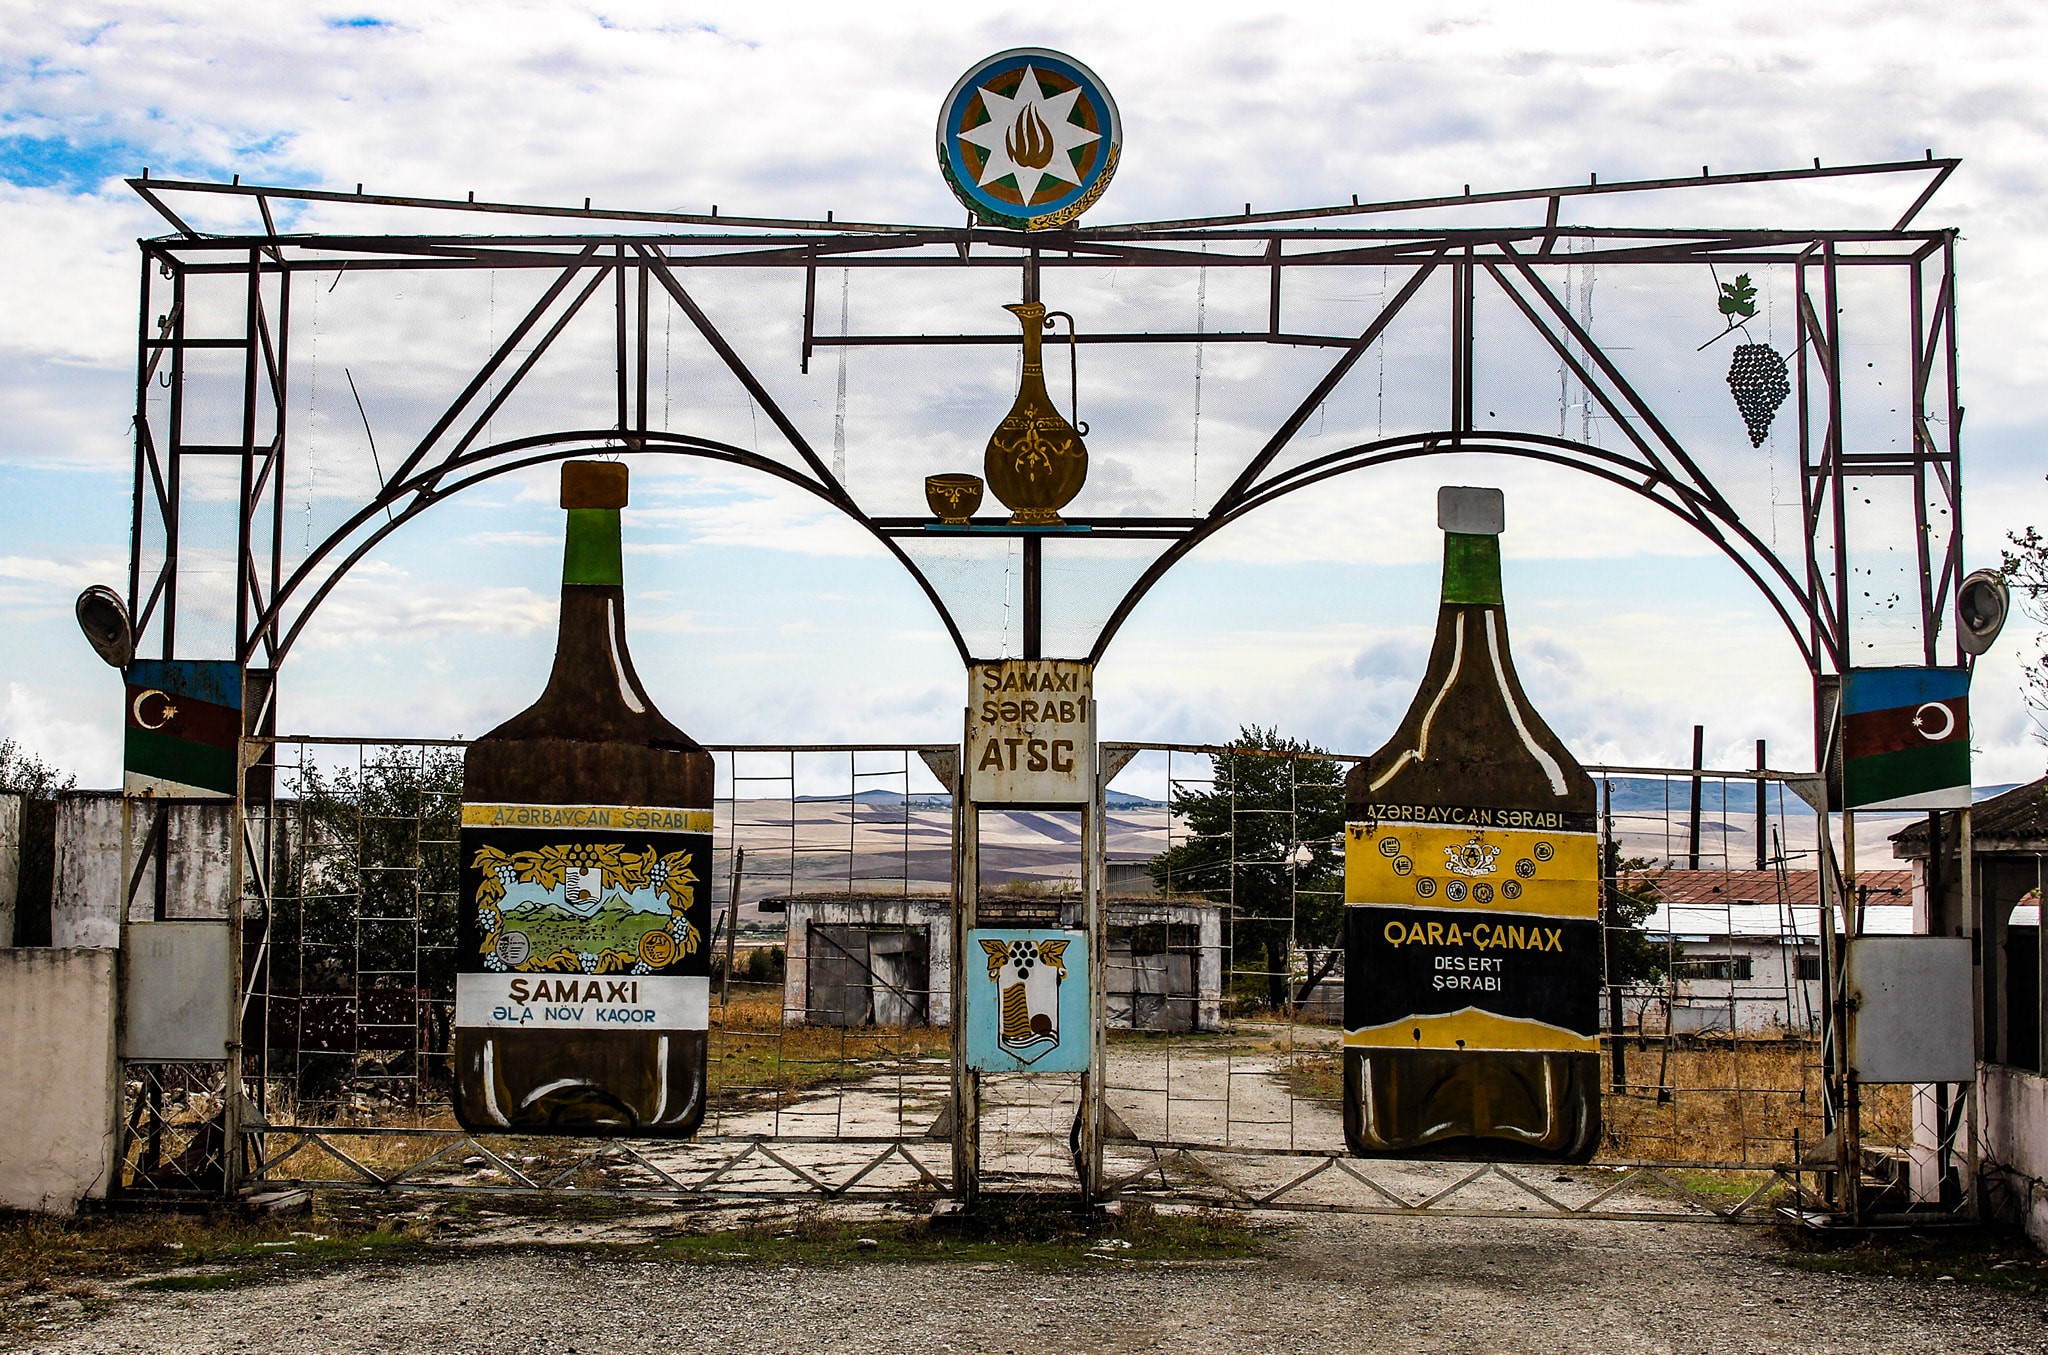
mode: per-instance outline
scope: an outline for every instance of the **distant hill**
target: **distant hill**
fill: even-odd
[[[1611,788],[1613,811],[1620,814],[1668,811],[1681,817],[1689,810],[1690,780],[1682,776],[1669,779],[1617,777],[1606,782]],[[1725,812],[1753,815],[1755,808],[1754,783],[1740,780],[1702,779],[1702,815]],[[1782,792],[1786,813],[1793,816],[1809,816],[1812,812],[1797,795],[1788,789]],[[2018,783],[1972,787],[1973,800],[1981,801],[2014,788]],[[1775,813],[1782,793],[1776,785],[1766,786],[1766,806]],[[1920,818],[1923,811],[1885,811]]]
[[[881,789],[873,789],[860,792],[851,797],[857,803],[868,806],[894,808],[906,805],[914,809],[951,809],[952,795],[943,792],[907,797],[898,792]],[[1105,797],[1106,808],[1115,809],[1154,808],[1164,807],[1164,802],[1116,790],[1109,790]],[[843,795],[801,795],[794,798],[799,803],[844,803],[848,797]]]

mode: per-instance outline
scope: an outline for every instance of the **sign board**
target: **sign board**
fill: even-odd
[[[136,660],[126,670],[126,706],[124,740],[124,788],[127,794],[195,798],[232,798],[235,793],[239,739],[243,732],[243,689],[241,668],[234,661]]]
[[[1598,904],[1598,850],[1592,815],[1546,810],[1459,806],[1376,805],[1374,819],[1346,824],[1346,971],[1346,1048],[1597,1052],[1602,949]]]
[[[1885,936],[1856,938],[1849,943],[1844,978],[1855,1016],[1850,1026],[1848,1057],[1858,1080],[1865,1083],[1971,1082],[1975,1075],[1974,1036],[1971,1003],[1974,978],[1970,939],[1953,937]]]
[[[1081,1072],[1087,1070],[1091,1030],[1088,1005],[1089,982],[1087,939],[1083,932],[1063,929],[978,928],[969,931],[965,955],[967,1065],[981,1072]]]
[[[226,920],[131,922],[123,958],[121,1055],[129,1060],[217,1060],[223,1058],[232,1033],[235,981],[232,969],[232,935]]]
[[[1009,660],[971,665],[967,733],[967,782],[972,803],[983,806],[1080,807],[1092,801],[1095,757],[1095,711],[1092,696],[1092,663],[1057,660]]]
[[[700,1031],[708,1028],[710,901],[699,874],[711,861],[712,812],[707,809],[604,805],[541,805],[464,802],[459,833],[462,893],[468,904],[459,914],[455,1022],[458,1028],[579,1031]]]
[[[1857,669],[1844,674],[1842,694],[1844,808],[1893,810],[1963,808],[1971,803],[1968,696],[1969,672],[1960,668],[1901,667]]]

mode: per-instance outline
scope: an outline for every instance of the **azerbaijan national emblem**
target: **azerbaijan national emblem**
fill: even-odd
[[[996,985],[998,996],[997,1047],[1028,1065],[1059,1046],[1059,989],[1067,974],[1065,959],[1068,941],[982,939],[980,943],[986,955],[988,979]]]
[[[1071,224],[1100,197],[1114,174],[1120,154],[1121,130],[1115,105],[1103,83],[1086,67],[1069,56],[1043,49],[1014,49],[980,62],[957,82],[942,108],[937,141],[940,166],[955,195],[984,223],[1028,230],[1050,229]]]

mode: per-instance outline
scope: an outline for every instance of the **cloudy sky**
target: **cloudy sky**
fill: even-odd
[[[2038,83],[2048,25],[2025,3],[1574,4],[1479,3],[1396,6],[934,6],[759,4],[50,5],[0,2],[0,237],[10,260],[0,346],[0,730],[98,785],[118,778],[119,685],[76,635],[69,601],[85,583],[122,581],[127,559],[137,239],[166,227],[120,180],[132,174],[527,202],[956,225],[963,217],[931,163],[935,114],[954,79],[985,55],[1023,45],[1071,52],[1109,84],[1125,121],[1125,158],[1091,224],[1562,183],[1946,155],[1965,161],[1918,224],[1959,227],[1968,565],[1994,564],[2007,532],[2041,520],[2048,391],[2048,155]],[[1777,767],[1811,766],[1806,674],[1781,624],[1727,562],[1627,494],[1552,472],[1472,459],[1350,479],[1249,520],[1178,568],[1126,625],[1097,678],[1104,738],[1209,741],[1255,722],[1347,751],[1369,751],[1393,729],[1419,674],[1435,606],[1434,486],[1496,482],[1509,489],[1508,591],[1520,668],[1537,704],[1586,761],[1675,763],[1702,723],[1712,764],[1739,767],[1764,737]],[[962,683],[956,656],[923,598],[882,550],[812,501],[745,476],[669,464],[638,467],[628,541],[635,653],[657,701],[705,742],[944,741],[957,736]],[[478,734],[537,693],[550,650],[560,524],[546,476],[498,482],[432,512],[369,558],[312,621],[284,676],[283,724],[316,734]],[[295,302],[297,466],[287,497],[292,544],[316,541],[375,473],[365,422],[388,453],[452,373],[499,336],[530,280],[478,274],[468,291],[355,279]],[[853,351],[842,402],[834,357],[798,373],[791,283],[707,282],[705,295],[817,446],[829,453],[840,430],[849,484],[872,511],[913,513],[924,472],[975,468],[1015,377],[1004,349]],[[1080,393],[1094,451],[1097,504],[1181,513],[1218,489],[1328,357],[1211,345],[1202,353],[1084,349]],[[1784,430],[1751,456],[1719,380],[1729,346],[1688,356],[1718,325],[1706,274],[1641,287],[1603,272],[1590,302],[1594,326],[1740,484],[1767,539],[1796,529],[1797,452]],[[1084,326],[1219,327],[1264,301],[1219,269],[1213,277],[1079,282],[1060,298]],[[2035,638],[2023,624],[1979,667],[1974,698],[1980,783],[2036,776],[2044,759],[2018,680]],[[1400,337],[1303,432],[1333,447],[1415,419],[1430,338]],[[967,286],[846,284],[851,329],[998,328],[998,274]],[[665,318],[660,396],[668,424],[758,446],[762,423]],[[1833,186],[1778,198],[1670,206],[1668,224],[1723,208],[1769,221],[1889,225],[1901,195]],[[1582,417],[1554,364],[1502,338],[1488,391],[1510,420],[1551,432]],[[1374,273],[1305,286],[1299,316],[1356,330],[1388,282]],[[1111,553],[1062,576],[1071,615],[1098,613],[1134,564]],[[598,354],[546,387],[564,424],[611,379]],[[1764,276],[1759,338],[1789,349],[1789,279]],[[939,560],[1000,634],[1002,586]],[[308,229],[361,224],[318,209],[290,223]],[[837,279],[824,275],[824,324],[837,325]],[[1868,539],[1899,532],[1877,506]]]

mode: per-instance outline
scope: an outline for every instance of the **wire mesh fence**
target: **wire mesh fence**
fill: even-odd
[[[450,742],[310,740],[279,741],[268,893],[248,918],[245,1042],[252,1168],[259,1179],[520,1190],[918,1192],[947,1189],[953,814],[943,747],[717,748],[718,780],[708,1112],[688,1144],[484,1139],[462,1133],[449,1112],[461,746]],[[1531,1177],[1343,1161],[1342,773],[1355,759],[1296,747],[1107,745],[1108,787],[1106,1001],[1111,1172],[1133,1190],[1303,1206],[1522,1211]],[[1822,1072],[1817,916],[1810,888],[1818,821],[1770,778],[1707,775],[1694,805],[1690,770],[1593,769],[1602,786],[1609,975],[1603,1010],[1603,1149],[1573,1212],[1668,1213],[1643,1195],[1684,1197],[1683,1213],[1736,1213],[1833,1167],[1822,1148],[1834,1118]],[[1953,1196],[1961,1101],[1946,1088],[1863,1088],[1866,1174],[1880,1185]],[[1056,924],[1079,905],[1072,825],[1055,815],[984,813],[984,904]],[[1069,1177],[1074,1078],[986,1079],[984,1165],[991,1181]],[[150,1090],[130,1067],[129,1179],[148,1186],[204,1143],[204,1106],[173,1077]],[[1721,903],[1673,903],[1718,887]]]

